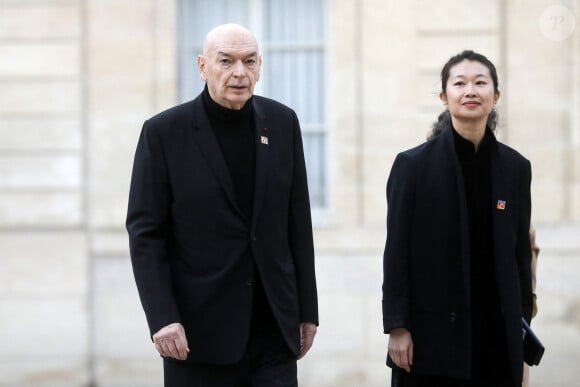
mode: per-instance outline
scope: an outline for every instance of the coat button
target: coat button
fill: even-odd
[[[449,320],[452,324],[453,323],[457,320],[457,316],[455,312],[451,312],[449,315]]]

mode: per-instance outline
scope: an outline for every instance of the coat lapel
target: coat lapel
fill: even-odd
[[[256,164],[255,187],[252,220],[252,229],[254,229],[261,211],[267,186],[268,177],[270,172],[270,161],[269,163],[271,149],[275,145],[274,129],[271,124],[263,107],[255,97],[253,98],[255,117],[256,145]]]
[[[459,219],[461,234],[459,237],[461,260],[463,267],[463,281],[467,305],[471,305],[471,274],[470,241],[468,211],[465,190],[465,186],[462,169],[456,153],[454,136],[452,131],[454,130],[450,125],[443,134],[445,137],[445,144],[446,148],[444,153],[449,157],[451,171],[455,177],[455,189],[458,199],[459,215]]]
[[[238,204],[236,198],[235,190],[231,176],[221,149],[214,134],[204,108],[201,96],[194,100],[193,109],[194,109],[193,120],[193,137],[200,151],[204,156],[213,172],[224,189],[227,197],[240,216],[245,217]]]

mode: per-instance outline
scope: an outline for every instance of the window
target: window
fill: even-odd
[[[314,211],[327,207],[327,183],[326,160],[327,156],[326,91],[326,45],[325,0],[181,0],[180,19],[180,100],[185,101],[193,98],[204,88],[197,69],[196,57],[202,52],[204,35],[216,25],[229,22],[235,22],[246,26],[256,34],[264,62],[260,79],[255,90],[256,94],[275,99],[293,108],[299,117],[302,128],[311,202]]]

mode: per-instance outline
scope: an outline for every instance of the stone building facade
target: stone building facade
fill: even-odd
[[[185,5],[199,0],[0,0],[0,386],[100,386],[161,386],[161,363],[150,341],[132,277],[124,221],[132,157],[143,119],[179,102],[185,87],[182,60]],[[499,139],[520,150],[533,164],[533,218],[543,250],[540,263],[540,304],[544,311],[536,323],[551,348],[543,367],[533,370],[534,386],[571,386],[580,374],[577,370],[580,324],[580,210],[580,0],[486,0],[466,1],[320,0],[324,18],[325,117],[324,202],[314,210],[321,325],[314,349],[299,365],[301,386],[371,387],[385,385],[389,373],[384,364],[387,339],[381,329],[380,294],[386,208],[384,193],[387,175],[396,153],[423,141],[432,121],[443,108],[438,100],[440,67],[450,56],[468,47],[484,53],[499,66],[501,95]],[[286,0],[248,0],[251,22],[259,25],[266,5]]]

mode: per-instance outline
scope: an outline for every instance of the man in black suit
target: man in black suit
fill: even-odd
[[[165,386],[297,386],[296,363],[311,347],[318,324],[317,296],[312,231],[305,165],[299,122],[293,110],[273,100],[252,95],[260,74],[261,58],[254,35],[242,26],[227,24],[214,28],[206,37],[203,54],[198,57],[198,68],[207,87],[196,99],[163,112],[145,121],[135,155],[129,200],[127,224],[134,275],[155,347],[164,360]]]

